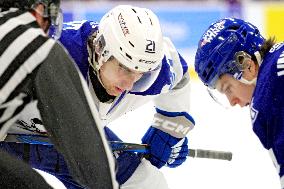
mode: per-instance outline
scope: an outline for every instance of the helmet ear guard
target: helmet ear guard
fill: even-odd
[[[105,42],[103,35],[102,35],[96,40],[94,40],[94,49],[95,53],[99,54],[97,55],[102,55],[103,53],[103,51],[106,45]],[[107,53],[108,52],[104,53],[107,54]]]
[[[91,67],[97,72],[101,66],[103,62],[107,62],[106,61],[104,58],[103,60],[101,54],[102,56],[105,47],[106,45],[104,38],[102,35],[99,36],[99,31],[97,31],[93,33],[89,36],[87,44],[88,53],[89,55],[88,60]],[[104,54],[108,54],[107,52]],[[98,35],[99,37],[97,37]]]
[[[251,56],[245,52],[243,51],[239,51],[235,53],[234,58],[235,63],[237,67],[240,71],[243,71],[249,67],[248,61],[252,60],[251,59]]]
[[[99,36],[92,39],[91,45],[88,45],[89,56],[91,56],[90,60],[89,61],[90,64],[95,71],[98,71],[104,62],[106,62],[113,58],[112,54],[111,54],[106,45],[105,39],[103,35],[99,35],[98,33],[95,33],[96,36]]]
[[[98,69],[99,70],[103,63],[103,62],[107,62],[105,61],[109,60],[110,56],[111,56],[109,50],[106,49],[106,43],[103,35],[100,35],[98,39],[96,40],[95,38],[94,43],[94,53],[95,51],[97,58],[98,56],[98,62],[95,66],[97,70]]]

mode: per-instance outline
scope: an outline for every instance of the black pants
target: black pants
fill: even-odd
[[[28,165],[25,163],[11,156],[7,153],[1,150],[0,151],[0,187],[4,189],[18,189],[22,188],[27,189],[52,189],[42,177],[34,170]]]

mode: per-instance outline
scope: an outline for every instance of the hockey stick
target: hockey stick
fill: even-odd
[[[219,151],[210,150],[196,149],[189,149],[189,151],[188,156],[191,157],[196,158],[194,157],[201,158],[205,158],[222,160],[226,160],[231,161],[232,159],[232,154],[231,152]],[[122,142],[118,141],[111,141],[109,142],[113,151],[123,151],[138,152],[148,154],[149,152],[149,146],[145,144],[129,143]]]
[[[14,134],[13,134],[8,134],[5,140],[6,142],[27,143],[32,144],[49,145],[53,145],[47,136],[37,135]],[[188,156],[191,157],[215,159],[232,161],[232,153],[230,152],[218,151],[209,150],[195,149],[189,149],[189,151]],[[135,152],[147,154],[149,153],[149,146],[145,144],[129,143],[118,141],[109,141],[109,143],[113,151],[122,151]]]

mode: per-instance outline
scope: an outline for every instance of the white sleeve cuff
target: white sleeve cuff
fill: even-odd
[[[121,189],[169,189],[165,178],[163,174],[156,167],[151,164],[148,160],[142,159],[141,163],[133,174],[121,187]]]

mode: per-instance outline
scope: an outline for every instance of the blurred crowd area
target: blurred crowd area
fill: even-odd
[[[231,3],[236,4],[244,2],[275,2],[281,2],[284,0],[178,0],[176,1],[185,2],[220,2]],[[130,1],[137,1],[141,2],[142,1],[147,2],[164,1],[173,1],[171,0],[62,0],[65,1],[80,1],[97,2],[103,2],[103,1],[108,2],[112,2],[125,1],[123,2]]]
[[[156,13],[160,21],[162,29],[164,35],[170,38],[178,49],[185,52],[184,54],[193,54],[201,35],[210,24],[221,18],[228,17],[242,18],[252,23],[257,26],[265,37],[275,36],[278,41],[284,41],[284,25],[278,23],[282,23],[284,19],[284,0],[62,0],[62,8],[64,15],[64,22],[68,22],[80,20],[89,20],[98,22],[107,11],[120,4],[130,4],[134,6],[149,8]],[[188,59],[192,58],[190,55]]]

